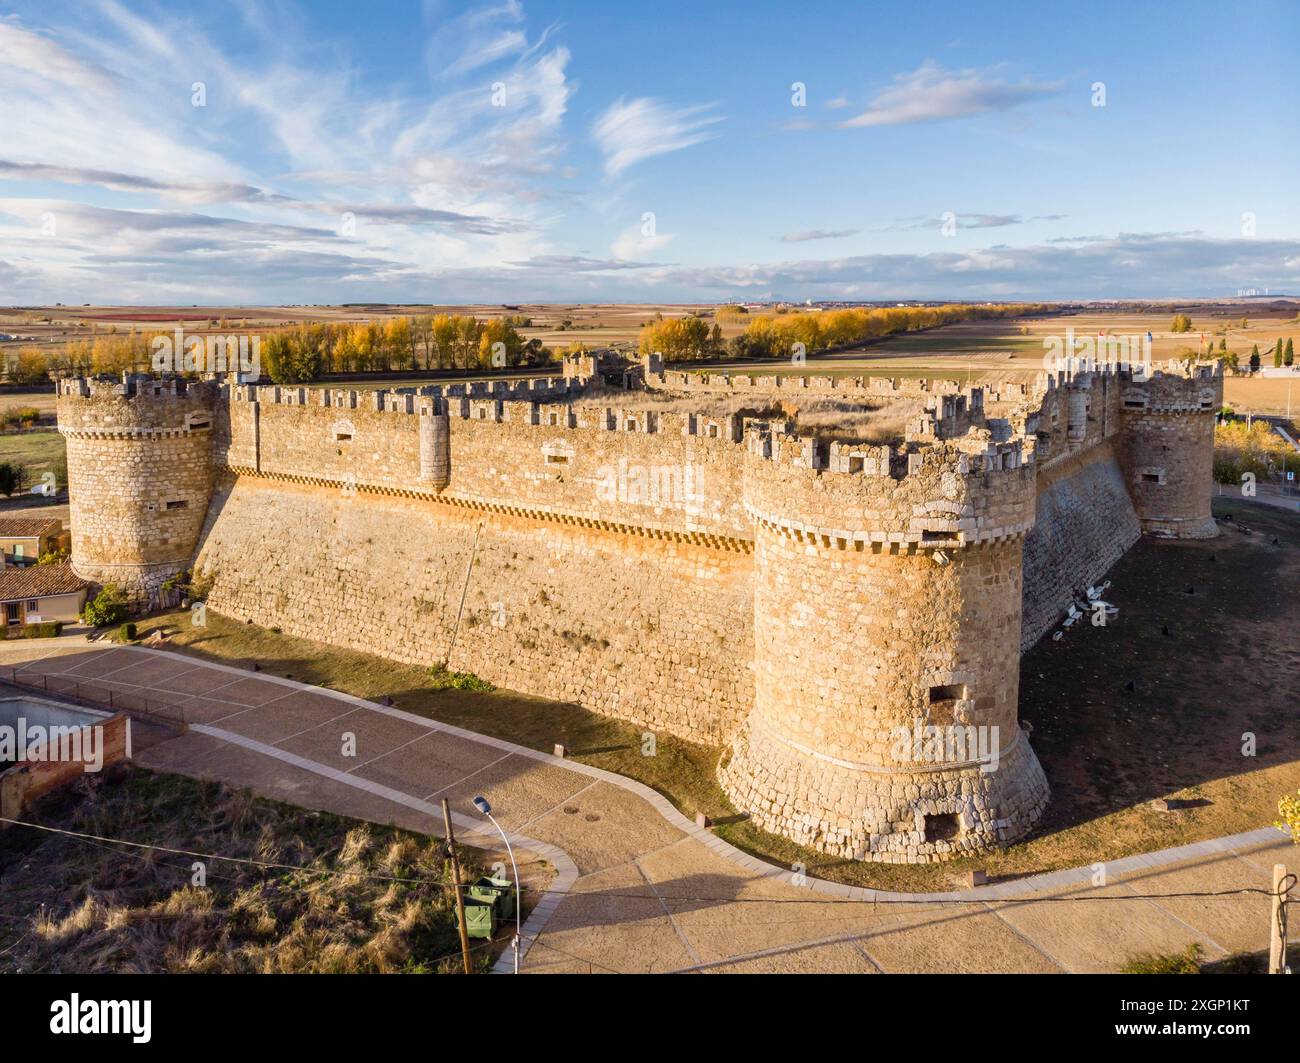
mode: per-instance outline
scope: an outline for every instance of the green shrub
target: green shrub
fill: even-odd
[[[132,641],[136,639],[137,635],[137,630],[135,622],[128,622],[123,624],[119,630],[119,634],[122,641]]]
[[[0,493],[10,497],[17,491],[21,489],[26,479],[26,470],[21,464],[3,461],[0,465]]]
[[[105,627],[123,620],[127,610],[127,599],[113,584],[104,586],[94,599],[88,602],[83,610],[82,619],[88,624],[95,627]]]
[[[1121,973],[1130,974],[1201,974],[1201,946],[1197,943],[1191,943],[1183,952],[1170,954],[1145,954],[1134,958],[1121,966]]]
[[[54,638],[61,634],[64,624],[60,621],[49,621],[45,622],[17,625],[7,628],[3,638],[10,639]]]
[[[492,684],[478,677],[471,673],[451,671],[441,664],[437,664],[430,668],[431,682],[432,689],[437,690],[454,689],[481,692],[489,692],[495,689]]]

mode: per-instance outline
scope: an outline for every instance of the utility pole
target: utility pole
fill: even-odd
[[[1271,900],[1269,974],[1282,974],[1286,966],[1286,913],[1288,889],[1283,887],[1288,875],[1284,864],[1275,864],[1273,871],[1273,888]]]
[[[471,960],[468,939],[460,870],[449,808],[448,799],[442,798],[441,803],[444,819],[446,843],[452,865],[459,932],[465,974],[471,974]]]

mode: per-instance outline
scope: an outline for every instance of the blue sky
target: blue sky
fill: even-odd
[[[0,9],[0,302],[227,303],[622,301],[716,301],[728,298],[1088,298],[1226,296],[1246,287],[1300,293],[1300,85],[1288,45],[1300,30],[1300,9],[1293,2],[1144,4],[748,3],[371,2],[155,4],[105,0],[46,2]]]

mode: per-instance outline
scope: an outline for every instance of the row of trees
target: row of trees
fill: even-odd
[[[1293,338],[1288,338],[1284,341],[1279,337],[1273,351],[1273,368],[1292,367],[1295,361]],[[1235,352],[1228,352],[1225,340],[1221,340],[1217,354],[1226,360],[1229,367],[1235,370],[1239,369],[1239,355]],[[1248,362],[1249,372],[1258,372],[1262,365],[1262,359],[1258,344],[1254,344]]]
[[[539,340],[525,340],[517,330],[528,322],[519,316],[480,320],[472,316],[439,314],[393,318],[380,322],[342,323],[305,323],[263,335],[260,350],[264,373],[277,383],[307,382],[325,373],[494,368],[544,363],[551,355]],[[153,363],[155,337],[175,338],[171,331],[128,332],[71,341],[59,350],[47,353],[36,347],[23,348],[7,360],[6,377],[12,384],[41,384],[56,372],[117,375],[124,371],[147,371]]]
[[[550,359],[550,351],[537,339],[525,340],[518,330],[526,321],[515,316],[483,320],[467,315],[439,314],[393,318],[383,322],[306,324],[268,336],[262,346],[263,371],[276,383],[310,381],[325,373],[455,369],[481,369],[540,364]]]
[[[661,353],[668,362],[722,356],[741,358],[787,358],[801,350],[807,354],[821,349],[850,345],[899,333],[974,320],[1015,317],[1048,311],[1048,307],[1038,304],[1011,304],[991,305],[951,304],[937,307],[893,307],[803,311],[749,316],[727,307],[729,320],[749,318],[743,333],[724,342],[717,323],[710,329],[702,319],[691,317],[656,320],[642,329],[639,342],[641,353]]]
[[[1250,472],[1262,481],[1287,464],[1295,468],[1294,453],[1268,422],[1261,419],[1254,420],[1248,428],[1244,419],[1233,419],[1216,425],[1213,464],[1213,478],[1220,483],[1240,485],[1242,473]]]

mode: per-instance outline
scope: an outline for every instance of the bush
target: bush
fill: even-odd
[[[1201,974],[1201,946],[1197,943],[1192,943],[1183,952],[1163,955],[1155,954],[1140,955],[1121,966],[1121,974]]]
[[[454,689],[481,692],[489,692],[495,689],[492,684],[478,677],[471,673],[450,671],[442,664],[436,664],[430,670],[432,689],[437,690]]]
[[[6,496],[11,496],[22,487],[26,478],[26,470],[22,465],[4,461],[0,466],[0,492]]]
[[[136,639],[137,635],[137,628],[135,622],[128,622],[123,624],[119,630],[119,635],[122,641],[132,641]]]
[[[1294,797],[1287,795],[1280,799],[1278,809],[1281,820],[1274,825],[1280,829],[1289,831],[1295,844],[1300,845],[1300,789]]]
[[[119,622],[126,616],[127,602],[125,595],[112,584],[103,587],[93,600],[87,603],[83,610],[82,619],[88,624],[95,627],[104,627]]]
[[[4,635],[6,639],[25,638],[23,639],[59,637],[63,629],[63,623],[59,621],[44,622],[18,625],[7,629]]]

